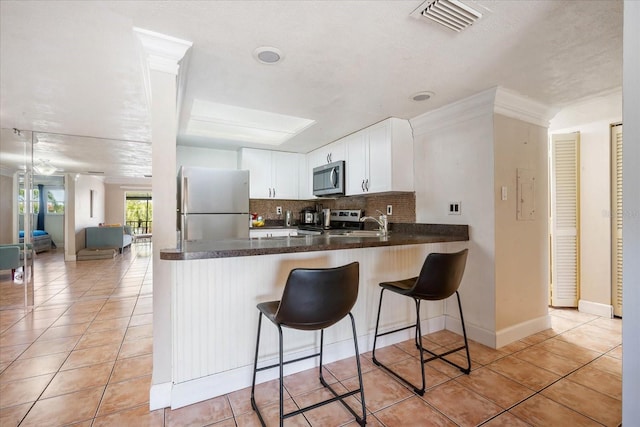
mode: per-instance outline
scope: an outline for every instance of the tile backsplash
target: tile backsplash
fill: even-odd
[[[291,210],[296,224],[299,217],[299,213],[303,208],[310,207],[314,208],[317,203],[325,208],[334,209],[364,209],[365,215],[376,216],[377,210],[386,213],[388,204],[392,206],[393,214],[387,219],[391,223],[415,223],[416,218],[415,207],[415,192],[394,192],[371,195],[341,197],[334,199],[295,200],[272,199],[250,199],[250,212],[257,214],[268,220],[284,220],[284,215],[277,215],[276,210],[278,206],[282,207],[282,211]]]

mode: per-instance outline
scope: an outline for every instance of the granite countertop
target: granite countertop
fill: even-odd
[[[160,258],[164,260],[190,260],[290,253],[389,246],[462,241],[468,241],[468,229],[466,225],[397,224],[388,235],[380,237],[369,237],[339,236],[327,234],[317,235],[284,236],[280,237],[232,239],[216,241],[200,241],[186,242],[182,250],[174,249],[164,249],[160,251]]]

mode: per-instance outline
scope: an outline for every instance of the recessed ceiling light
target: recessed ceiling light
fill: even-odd
[[[282,52],[278,49],[274,47],[262,46],[264,47],[259,47],[253,51],[254,56],[258,62],[271,65],[276,63],[280,61],[283,57]]]
[[[410,99],[417,102],[429,100],[431,97],[435,95],[433,92],[427,91],[422,91],[424,92],[419,92],[411,96]]]

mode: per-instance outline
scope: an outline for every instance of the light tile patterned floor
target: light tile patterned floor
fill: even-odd
[[[36,261],[35,310],[27,314],[19,307],[23,297],[21,284],[10,281],[10,272],[0,272],[0,426],[175,426],[258,426],[258,421],[249,404],[249,389],[243,390],[176,410],[147,410],[152,363],[152,300],[151,249],[148,243],[135,245],[113,260],[62,262],[62,251],[40,254]],[[429,388],[422,398],[373,365],[370,352],[361,355],[369,426],[546,426],[569,425],[618,426],[621,421],[621,321],[589,315],[572,310],[551,310],[552,328],[496,350],[471,342],[472,373],[467,376],[441,362],[431,362],[425,368]],[[313,369],[285,378],[286,395],[285,410],[308,405],[326,397]],[[355,425],[353,418],[338,402],[287,420],[286,425],[317,426]],[[379,357],[417,381],[420,375],[415,348],[410,341],[380,350]],[[355,387],[355,360],[351,358],[326,365],[326,379],[340,389]],[[277,425],[277,380],[258,385],[257,400],[266,415],[268,425]],[[461,338],[447,330],[424,336],[434,348],[452,348]],[[351,403],[356,409],[359,403],[351,397]]]

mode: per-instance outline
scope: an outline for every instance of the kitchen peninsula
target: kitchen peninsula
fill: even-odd
[[[360,283],[358,300],[353,309],[361,353],[369,351],[372,346],[380,282],[417,275],[428,252],[455,252],[468,246],[468,227],[459,225],[392,224],[390,235],[375,237],[334,235],[278,237],[257,239],[232,239],[213,242],[186,242],[182,250],[170,249],[162,250],[159,258],[170,262],[172,279],[172,346],[173,358],[171,408],[177,408],[246,387],[250,384],[255,345],[258,313],[255,306],[260,302],[279,299],[290,270],[294,268],[322,268],[342,265],[355,261],[360,262]],[[325,364],[354,355],[349,322],[341,322],[325,332]],[[422,304],[423,333],[440,330],[460,322],[445,311],[445,301]],[[386,306],[381,317],[381,324],[387,329],[415,321],[414,305],[404,298]],[[284,349],[288,359],[313,353],[319,344],[319,334],[304,334],[284,328],[285,342],[294,344]],[[260,360],[266,362],[277,358],[277,333],[275,328],[262,328]],[[317,360],[311,359],[304,362],[288,365],[285,374],[311,368]],[[276,377],[276,370],[258,374],[259,383]],[[409,338],[413,332],[407,331],[406,337],[398,336],[382,341],[382,345]],[[464,281],[461,289],[464,304]]]

